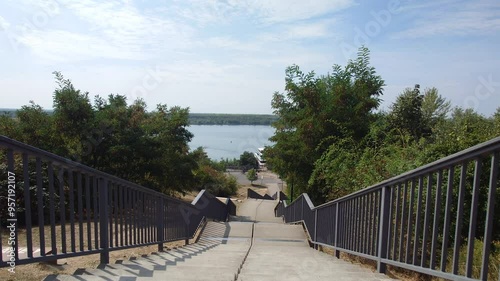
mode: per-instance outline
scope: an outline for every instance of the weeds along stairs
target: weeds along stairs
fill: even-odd
[[[95,269],[80,269],[73,275],[59,275],[49,276],[44,280],[193,280],[225,280],[230,281],[239,280],[243,281],[294,280],[390,280],[386,275],[374,273],[370,270],[338,259],[325,253],[316,251],[309,246],[306,233],[301,225],[288,225],[283,223],[281,218],[274,217],[274,209],[277,203],[275,200],[247,199],[239,206],[237,216],[231,216],[230,222],[208,222],[197,243],[142,257],[107,265],[102,265]]]

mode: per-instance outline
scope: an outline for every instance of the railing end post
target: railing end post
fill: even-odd
[[[387,266],[384,262],[383,264],[380,260],[378,261],[377,262],[377,272],[383,274],[385,274],[387,269]]]

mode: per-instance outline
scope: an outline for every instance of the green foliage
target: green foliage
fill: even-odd
[[[490,254],[489,259],[489,263],[487,280],[498,280],[500,271],[500,251],[497,250],[500,248],[500,242],[492,242],[491,248],[494,250]],[[484,245],[483,241],[479,239],[474,239],[474,250],[473,261],[472,274],[471,278],[478,279],[479,281],[481,270],[482,254]],[[468,253],[467,244],[466,242],[459,250],[459,256],[458,275],[465,275],[466,263]],[[453,254],[449,252],[447,265],[446,272],[452,272],[453,258]]]
[[[425,89],[422,101],[422,105],[421,109],[424,122],[434,131],[439,122],[443,122],[451,110],[451,105],[450,101],[445,100],[442,96],[438,94],[438,90],[434,87]]]
[[[391,111],[388,117],[392,129],[394,129],[404,134],[408,133],[416,140],[429,133],[429,129],[424,117],[422,110],[423,95],[420,94],[419,85],[416,85],[414,89],[406,88],[402,94],[397,97],[396,101],[392,104]]]
[[[194,176],[194,184],[197,190],[205,189],[217,196],[227,196],[234,195],[238,188],[237,180],[232,176],[225,173],[225,163],[222,161],[214,161],[209,158],[201,146],[189,153],[198,166],[193,172]]]
[[[275,144],[265,150],[265,156],[270,166],[283,178],[290,182],[294,181],[298,193],[306,191],[309,178],[313,172],[315,163],[331,145],[344,138],[350,138],[354,141],[361,141],[368,132],[373,109],[377,108],[384,83],[381,77],[377,75],[374,68],[369,65],[369,50],[363,47],[359,50],[357,59],[348,62],[347,66],[333,65],[333,73],[317,77],[314,72],[304,73],[295,65],[286,68],[285,93],[275,93],[272,102],[274,112],[278,119],[273,125],[276,129],[275,135],[270,138]]]
[[[254,181],[258,179],[257,174],[255,169],[250,169],[246,174],[247,179],[252,182],[250,183],[253,184],[253,180]]]
[[[125,95],[110,95],[106,98],[97,96],[92,104],[88,94],[76,89],[69,79],[65,79],[60,72],[54,72],[58,87],[54,93],[54,110],[52,115],[33,102],[17,111],[15,119],[5,115],[0,117],[0,133],[7,136],[74,160],[111,174],[164,193],[183,192],[194,189],[199,181],[193,173],[204,163],[198,164],[196,154],[190,154],[188,144],[193,136],[187,129],[189,112],[188,108],[170,107],[160,104],[152,111],[147,111],[145,102],[139,99],[128,105]],[[225,169],[221,166],[214,169],[219,173]],[[224,183],[227,187],[233,183],[227,179]],[[216,167],[213,163],[208,164]]]
[[[252,168],[256,169],[258,168],[257,159],[256,159],[254,154],[250,152],[246,151],[240,155],[239,165],[245,167],[244,169]]]

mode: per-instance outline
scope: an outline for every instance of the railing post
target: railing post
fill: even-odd
[[[318,216],[318,211],[316,208],[314,211],[314,238],[313,236],[314,242],[313,240],[314,244],[315,242],[314,247],[317,251],[318,249],[318,245],[316,244],[317,242],[317,233],[318,227],[316,226],[318,226],[317,222]]]
[[[338,245],[339,227],[339,204],[338,202],[334,205],[336,205],[335,220],[334,240],[334,255],[337,259],[338,258],[340,257],[340,253],[338,249]]]
[[[300,219],[304,221],[304,197],[302,194],[301,201],[301,208]]]
[[[100,264],[109,264],[109,249],[108,230],[109,232],[108,225],[109,221],[108,198],[108,183],[107,179],[101,178],[100,177],[98,186],[99,190],[99,218],[100,240],[100,246],[101,250],[100,257]]]
[[[382,258],[383,259],[387,258],[387,250],[388,244],[387,242],[389,238],[389,210],[391,202],[390,201],[390,186],[386,186],[382,188],[380,215],[379,225],[380,224],[378,239],[379,239],[378,244],[378,250],[377,271],[380,273],[386,273],[386,264],[382,262]]]
[[[190,222],[186,221],[185,234],[185,245],[189,245],[189,223]]]
[[[164,249],[163,241],[165,240],[164,237],[164,214],[165,210],[164,205],[164,198],[160,197],[157,199],[159,200],[158,209],[159,212],[157,212],[158,216],[157,221],[157,227],[158,247],[158,252],[162,252]]]

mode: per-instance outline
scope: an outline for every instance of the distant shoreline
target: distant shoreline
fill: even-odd
[[[277,116],[269,114],[233,114],[211,113],[189,113],[189,124],[192,125],[263,125],[268,126],[277,120]],[[5,114],[15,118],[16,112],[19,109],[14,109],[0,108],[0,114],[3,115]],[[43,110],[49,114],[52,114],[54,110],[50,110]]]

